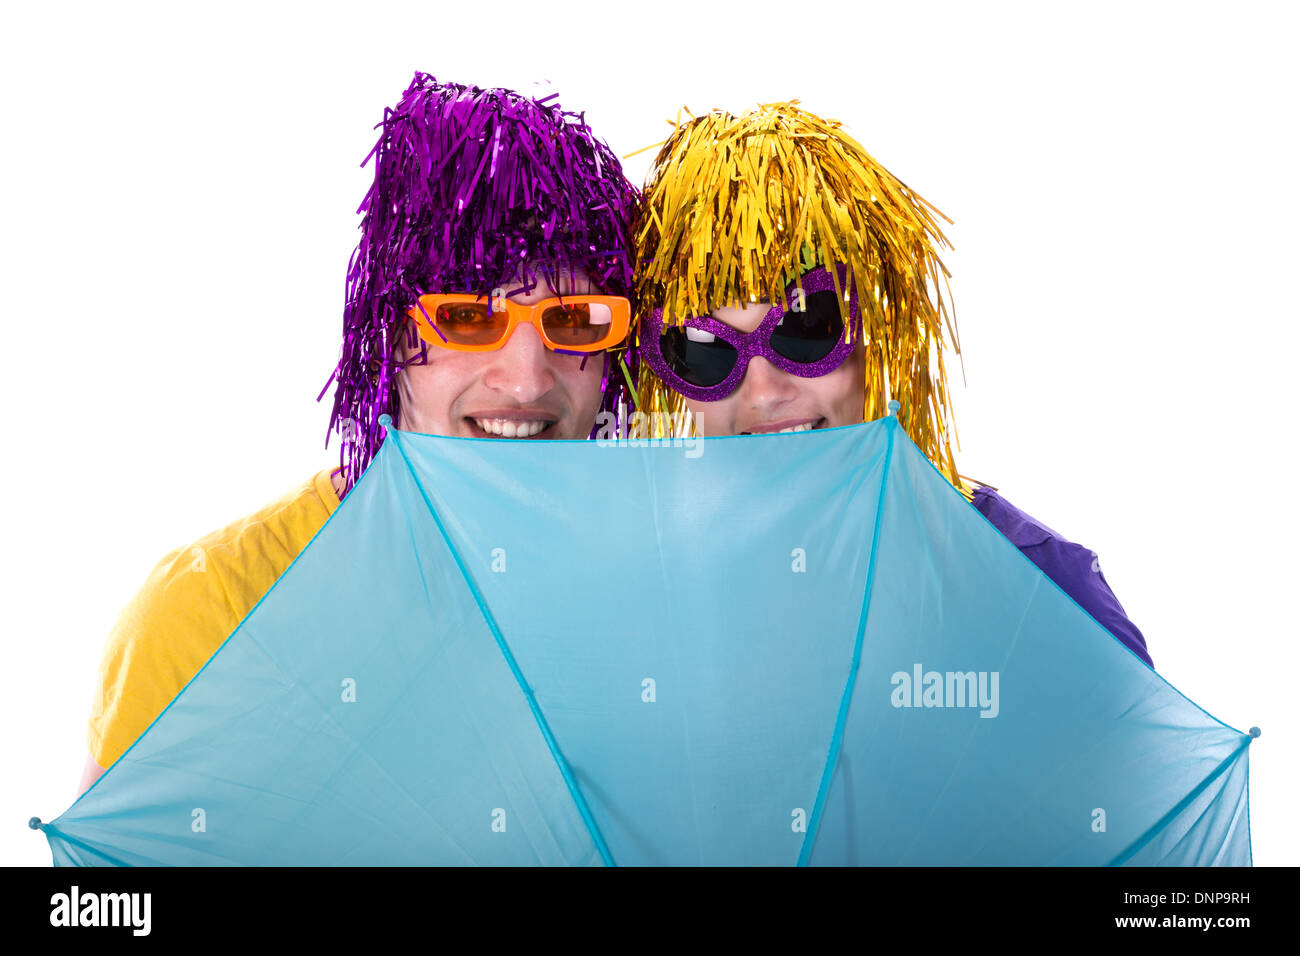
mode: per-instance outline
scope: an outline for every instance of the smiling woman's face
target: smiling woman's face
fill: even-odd
[[[521,323],[501,349],[488,352],[461,352],[428,345],[426,363],[408,365],[397,376],[401,407],[396,426],[403,430],[457,437],[536,439],[585,439],[590,436],[602,398],[601,385],[605,359],[603,352],[583,356],[548,351],[534,326]],[[506,296],[516,303],[531,304],[559,294],[598,292],[580,272],[573,281],[560,281],[556,291],[541,277],[529,294],[511,294],[523,288],[522,282],[504,287]],[[407,350],[403,339],[402,361],[418,354],[418,350]]]
[[[710,403],[684,398],[693,416],[699,434],[705,437],[842,426],[861,422],[865,400],[865,347],[860,337],[852,352],[838,368],[819,378],[803,378],[780,370],[759,355],[751,359],[739,387],[725,398]],[[771,307],[770,303],[758,303],[744,308],[725,308],[714,310],[710,315],[741,332],[749,332],[757,328]]]

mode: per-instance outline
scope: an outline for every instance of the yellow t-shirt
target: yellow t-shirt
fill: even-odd
[[[325,469],[259,511],[166,555],[155,567],[140,590],[120,614],[106,644],[87,737],[91,757],[104,769],[119,759],[194,676],[311,540],[340,502],[331,482],[331,469]]]

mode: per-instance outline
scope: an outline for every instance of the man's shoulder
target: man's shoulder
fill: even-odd
[[[298,484],[257,511],[169,552],[154,565],[146,580],[120,613],[107,640],[101,664],[100,682],[90,719],[88,741],[93,759],[105,768],[125,750],[222,644],[310,541],[339,503],[330,486],[330,473],[327,469]]]
[[[190,564],[200,569],[210,560],[223,569],[246,568],[250,562],[268,562],[282,571],[308,543],[338,505],[338,500],[330,481],[330,470],[326,469],[297,484],[259,509],[205,535],[185,547],[171,553],[167,556],[187,570]]]
[[[330,485],[328,469],[300,482],[259,509],[166,553],[154,566],[127,611],[138,626],[159,618],[195,626],[202,619],[224,628],[232,617],[238,622],[294,560],[329,517],[337,502]]]

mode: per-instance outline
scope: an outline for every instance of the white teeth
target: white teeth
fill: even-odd
[[[544,421],[526,421],[503,419],[476,419],[475,423],[485,432],[507,438],[528,438],[537,435],[552,423]]]
[[[807,423],[798,425],[781,429],[776,433],[787,433],[807,431],[812,429],[815,423]]]

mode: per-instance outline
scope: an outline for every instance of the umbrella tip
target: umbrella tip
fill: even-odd
[[[1255,726],[1249,729],[1249,735],[1253,738],[1257,738],[1261,735],[1261,731],[1259,727]]]
[[[378,419],[378,424],[386,429],[391,427],[392,423],[392,417],[385,413],[380,415]]]
[[[890,416],[895,416],[901,406],[899,401],[891,399],[887,404]]]
[[[41,829],[43,825],[39,817],[34,816],[29,819],[28,824],[29,828],[34,829]]]

